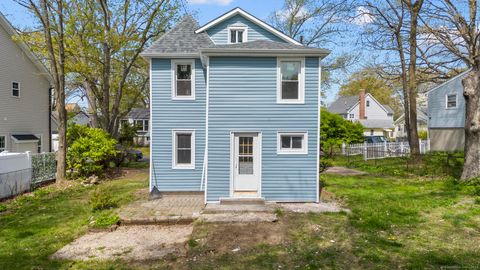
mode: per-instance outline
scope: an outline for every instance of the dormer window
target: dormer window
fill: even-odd
[[[229,43],[242,43],[247,41],[247,28],[245,27],[230,27],[229,30]]]

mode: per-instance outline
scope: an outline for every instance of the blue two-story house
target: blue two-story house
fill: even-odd
[[[150,61],[151,105],[151,143],[150,190],[156,189],[162,192],[204,192],[206,203],[221,201],[226,198],[254,198],[282,202],[319,202],[318,172],[319,154],[319,100],[321,69],[320,61],[329,54],[328,50],[305,46],[243,10],[237,8],[201,26],[190,16],[184,17],[177,25],[144,51],[142,55]]]
[[[463,88],[462,81],[470,70],[468,70],[427,91],[428,101],[428,126],[431,150],[436,151],[460,151],[464,149],[465,139],[465,119],[466,113],[465,100],[463,94]]]

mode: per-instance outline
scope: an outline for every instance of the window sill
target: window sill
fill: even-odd
[[[195,101],[195,97],[172,97],[172,100],[187,101]]]
[[[304,104],[306,103],[302,100],[290,100],[292,101],[286,100],[277,100],[277,104]]]
[[[186,165],[184,166],[174,165],[173,164],[172,169],[178,170],[176,169],[181,170],[193,170],[195,169],[195,165]]]
[[[285,151],[281,150],[283,151],[277,151],[277,155],[308,155],[308,151],[303,150],[295,151]]]

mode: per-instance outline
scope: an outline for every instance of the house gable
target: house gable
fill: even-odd
[[[236,8],[213,20],[194,32],[197,33],[207,32],[210,37],[215,44],[228,44],[229,40],[229,27],[241,27],[247,30],[247,41],[264,40],[289,43],[297,45],[301,45],[301,43],[289,37],[283,33],[266,23],[243,10],[239,8]]]

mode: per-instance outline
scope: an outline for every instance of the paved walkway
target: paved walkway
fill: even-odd
[[[126,207],[119,210],[119,216],[123,224],[146,224],[169,223],[190,223],[196,219],[200,214],[204,207],[204,194],[164,194],[161,199],[152,200],[146,201],[146,200],[134,202]]]
[[[344,167],[335,166],[327,169],[324,173],[329,174],[341,175],[348,176],[355,176],[367,174],[365,172],[357,170],[351,169]]]

